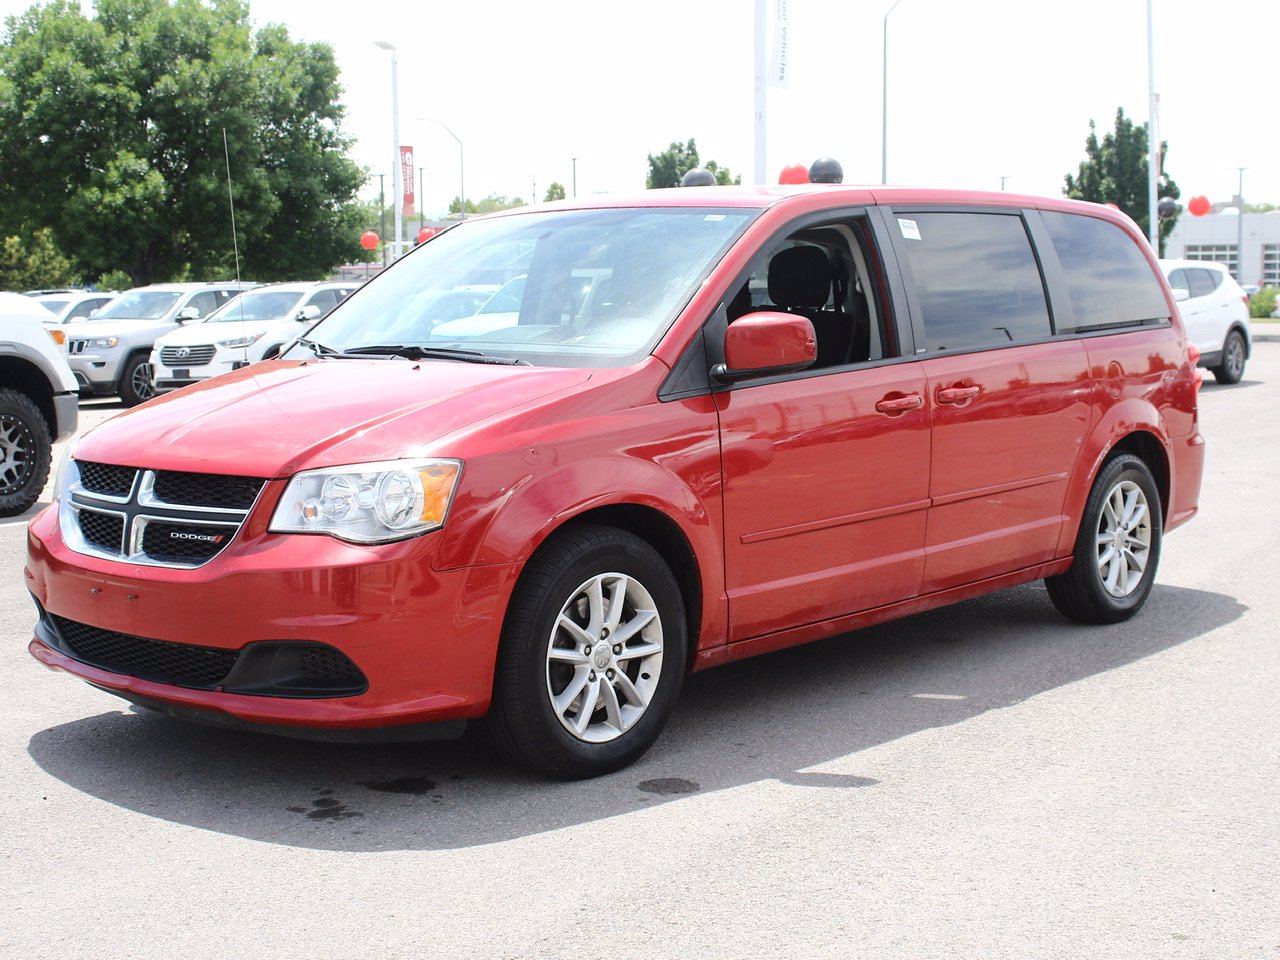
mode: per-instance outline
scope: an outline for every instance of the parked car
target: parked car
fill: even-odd
[[[62,324],[87,319],[96,311],[106,306],[119,296],[118,291],[89,291],[80,290],[37,295],[32,298],[52,313],[52,320],[47,322]]]
[[[200,322],[188,324],[163,335],[156,340],[149,359],[154,388],[157,393],[168,392],[276,355],[281,347],[300,336],[312,323],[323,317],[361,285],[357,281],[326,281],[267,285],[242,293]]]
[[[1195,260],[1160,260],[1161,266],[1167,277],[1189,338],[1200,352],[1199,365],[1210,370],[1219,384],[1235,384],[1241,380],[1251,349],[1249,298],[1224,265],[1215,262]]]
[[[39,610],[31,652],[39,661],[148,708],[215,723],[315,738],[450,736],[482,717],[507,755],[546,775],[571,779],[617,770],[651,747],[673,709],[687,673],[1043,578],[1053,605],[1077,621],[1109,624],[1134,616],[1150,598],[1165,535],[1196,514],[1203,462],[1193,350],[1148,242],[1125,215],[1099,204],[989,193],[829,185],[799,187],[678,189],[539,205],[467,221],[405,255],[280,356],[123,413],[81,438],[63,472],[56,503],[29,524],[26,580]],[[480,263],[525,275],[511,324],[450,334],[401,307],[421,291],[452,288]]]
[[[52,457],[52,444],[74,433],[78,420],[78,390],[66,360],[38,315],[46,310],[18,293],[0,293],[0,517],[21,515],[37,501],[47,481]]]
[[[127,406],[133,406],[155,395],[148,361],[153,344],[158,337],[183,323],[205,317],[242,291],[259,285],[252,283],[228,281],[216,283],[189,283],[155,284],[126,291],[95,315],[90,325],[74,331],[68,339],[70,365],[83,393],[98,395],[117,393]]]

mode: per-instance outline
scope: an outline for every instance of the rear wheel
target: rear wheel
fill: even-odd
[[[1144,461],[1134,456],[1121,453],[1106,463],[1099,474],[1087,500],[1069,571],[1045,580],[1052,601],[1063,614],[1078,621],[1090,623],[1114,623],[1130,618],[1142,607],[1153,585],[1162,541],[1161,506],[1155,482]]]
[[[1211,370],[1218,383],[1227,385],[1236,384],[1242,379],[1246,361],[1246,347],[1243,335],[1237,330],[1233,330],[1228,333],[1224,344],[1221,364]]]
[[[607,527],[581,526],[557,535],[533,557],[517,588],[504,625],[489,725],[496,743],[511,758],[543,774],[566,780],[602,775],[628,765],[644,753],[658,737],[675,704],[683,679],[686,643],[682,597],[671,571],[652,547],[628,532]]]
[[[48,477],[52,453],[52,443],[47,423],[34,402],[24,394],[12,389],[0,389],[0,516],[15,516],[24,512],[36,502]]]
[[[146,353],[137,353],[130,356],[126,362],[121,374],[118,391],[121,398],[127,406],[134,406],[156,396],[152,376],[152,372]]]

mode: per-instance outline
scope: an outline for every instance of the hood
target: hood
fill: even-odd
[[[77,322],[69,328],[69,336],[81,339],[89,339],[113,336],[126,336],[133,333],[143,332],[152,335],[168,330],[175,325],[173,321],[161,319],[148,320],[142,319],[108,319],[91,318]]]
[[[77,459],[133,466],[273,478],[289,476],[303,469],[422,455],[450,455],[435,444],[440,438],[501,413],[589,381],[590,370],[471,364],[460,361],[344,360],[266,361],[158,398],[119,415],[86,434],[75,450]]]

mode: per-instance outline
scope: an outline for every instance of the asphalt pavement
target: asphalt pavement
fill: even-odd
[[[1221,388],[1209,377],[1200,397],[1208,457],[1199,517],[1168,535],[1158,581],[1145,611],[1128,623],[1097,629],[1064,622],[1039,584],[691,677],[670,728],[641,763],[604,779],[552,784],[511,769],[474,736],[455,743],[382,746],[325,745],[205,728],[133,711],[121,700],[40,666],[25,652],[34,615],[22,581],[25,520],[0,521],[0,781],[6,814],[0,827],[0,957],[27,960],[82,958],[290,958],[316,957],[637,958],[1280,958],[1280,593],[1276,589],[1280,476],[1280,343],[1262,337],[1239,385]],[[86,424],[119,411],[110,400],[83,404]]]

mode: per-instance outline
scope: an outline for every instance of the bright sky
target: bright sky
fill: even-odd
[[[579,194],[644,188],[648,155],[694,137],[700,154],[750,181],[754,174],[754,0],[493,0],[465,3],[413,0],[249,0],[254,23],[283,22],[294,39],[329,42],[341,67],[348,132],[358,138],[354,159],[385,177],[390,201],[392,162],[391,56],[374,41],[397,44],[400,142],[414,146],[429,215],[442,213],[459,190],[459,144],[436,120],[462,141],[466,193],[474,201],[491,194],[540,199],[554,180]],[[1090,119],[1110,131],[1118,106],[1139,123],[1148,118],[1147,0],[1073,0],[1068,5],[1031,0],[900,0],[888,18],[888,181],[1060,196],[1064,174],[1077,172]],[[1152,0],[1160,136],[1169,142],[1167,170],[1187,199],[1198,194],[1225,201],[1236,193],[1242,175],[1246,201],[1280,203],[1280,126],[1275,66],[1280,38],[1280,4],[1265,0]],[[830,155],[841,161],[847,183],[881,182],[882,43],[889,0],[790,0],[790,87],[767,91],[766,176],[773,183],[784,165]],[[0,0],[4,15],[29,4]]]

